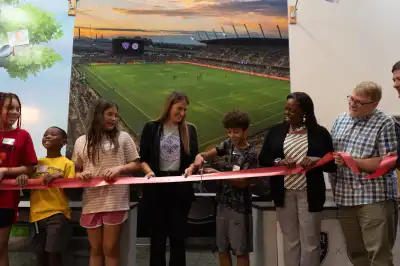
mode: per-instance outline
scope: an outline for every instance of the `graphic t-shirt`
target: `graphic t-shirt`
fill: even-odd
[[[168,127],[164,126],[162,135],[160,139],[160,171],[179,171],[180,167],[180,159],[181,145],[178,127]]]
[[[47,189],[36,189],[31,191],[30,200],[30,222],[35,222],[49,217],[56,214],[61,213],[65,215],[67,219],[71,218],[69,205],[68,204],[68,199],[64,193],[64,189],[54,188]],[[43,158],[39,160],[36,171],[31,178],[40,178],[47,174],[61,174],[65,178],[73,178],[75,175],[75,168],[74,163],[62,155],[61,157],[55,158]]]
[[[224,156],[225,158],[224,171],[233,171],[257,168],[258,163],[256,149],[250,145],[246,148],[242,149],[234,147],[231,140],[227,139],[217,146],[216,148],[218,156]],[[230,181],[220,180],[218,183],[217,194],[216,198],[218,203],[242,213],[251,213],[251,192],[249,187],[243,188],[234,187]]]
[[[112,143],[105,136],[102,142],[102,148],[99,153],[99,159],[94,165],[89,159],[87,153],[86,138],[85,134],[77,139],[75,145],[72,160],[78,165],[83,165],[83,172],[89,173],[95,177],[100,177],[103,171],[113,167],[124,165],[139,159],[139,156],[134,142],[128,133],[121,131],[118,136],[119,148],[116,152]],[[129,185],[111,185],[107,186],[86,188],[83,195],[83,207],[82,214],[129,210],[130,192]]]
[[[32,166],[37,164],[37,159],[32,140],[30,134],[26,131],[22,129],[15,129],[10,131],[4,132],[0,132],[0,167],[9,167]],[[0,208],[10,208],[17,209],[20,199],[20,193],[18,190],[12,191],[5,191],[1,190],[0,193]],[[17,176],[4,176],[4,179],[15,179]]]

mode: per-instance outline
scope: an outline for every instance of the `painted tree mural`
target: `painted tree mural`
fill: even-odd
[[[57,22],[52,13],[51,13],[27,3],[22,4],[17,0],[0,0],[0,68],[4,68],[8,73],[10,77],[25,80],[31,74],[36,76],[40,71],[52,67],[58,61],[62,60],[61,56],[54,50],[44,45],[51,40],[60,38],[63,34],[60,23]],[[7,57],[1,57],[2,50],[5,51],[13,48],[5,46],[8,44],[8,37],[7,33],[25,29],[28,29],[30,45],[18,46],[14,47],[12,55]]]

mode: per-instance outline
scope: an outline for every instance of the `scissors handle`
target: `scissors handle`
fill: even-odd
[[[202,183],[203,180],[202,179],[203,177],[204,167],[203,165],[201,169],[200,167],[200,176],[201,178],[200,182]]]
[[[200,185],[199,183],[200,189],[200,193],[203,193],[203,180],[204,166],[203,166],[199,169],[200,173]]]

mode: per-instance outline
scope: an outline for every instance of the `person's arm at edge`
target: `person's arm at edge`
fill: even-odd
[[[74,164],[75,179],[77,177],[78,177],[79,174],[83,172],[83,161],[79,154],[77,149],[78,145],[79,137],[75,142],[75,143],[71,160]]]
[[[379,167],[382,160],[382,157],[370,157],[372,158],[359,159],[353,158],[356,163],[357,169],[361,172],[372,173],[376,171]]]
[[[37,163],[37,157],[34,148],[33,142],[29,133],[27,131],[26,133],[22,135],[24,139],[24,159],[22,163],[22,166],[14,167],[4,167],[4,175],[15,176],[17,177],[24,174],[29,176],[30,175],[34,172],[34,168]]]
[[[135,159],[135,160],[128,163],[124,165],[119,166],[120,168],[120,174],[131,174],[143,168],[141,166],[140,160],[139,158]]]
[[[213,148],[207,151],[203,152],[197,154],[195,160],[189,167],[192,171],[190,172],[194,173],[193,172],[198,170],[198,166],[195,165],[196,159],[197,161],[200,157],[200,160],[206,161],[218,156],[218,152],[216,148]]]
[[[34,165],[30,165],[30,166],[9,167],[4,167],[5,171],[4,173],[5,175],[14,176],[19,177],[17,176],[22,175],[24,174],[30,176],[34,171]]]
[[[137,171],[141,170],[141,166],[139,154],[138,154],[136,146],[133,140],[129,135],[128,133],[125,133],[126,137],[122,139],[124,139],[123,144],[122,143],[123,147],[124,156],[126,159],[127,163],[123,165],[119,166],[119,173],[122,174],[131,174]]]

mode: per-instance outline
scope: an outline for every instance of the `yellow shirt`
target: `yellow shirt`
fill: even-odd
[[[63,189],[53,188],[47,189],[37,189],[31,191],[30,200],[30,222],[35,222],[59,213],[63,213],[67,219],[71,218],[69,205],[68,203],[68,199],[64,193]],[[51,174],[58,173],[67,178],[73,178],[75,175],[75,168],[74,163],[65,157],[61,156],[56,158],[43,158],[38,161],[36,171],[33,175],[33,178],[39,178],[47,173]]]

